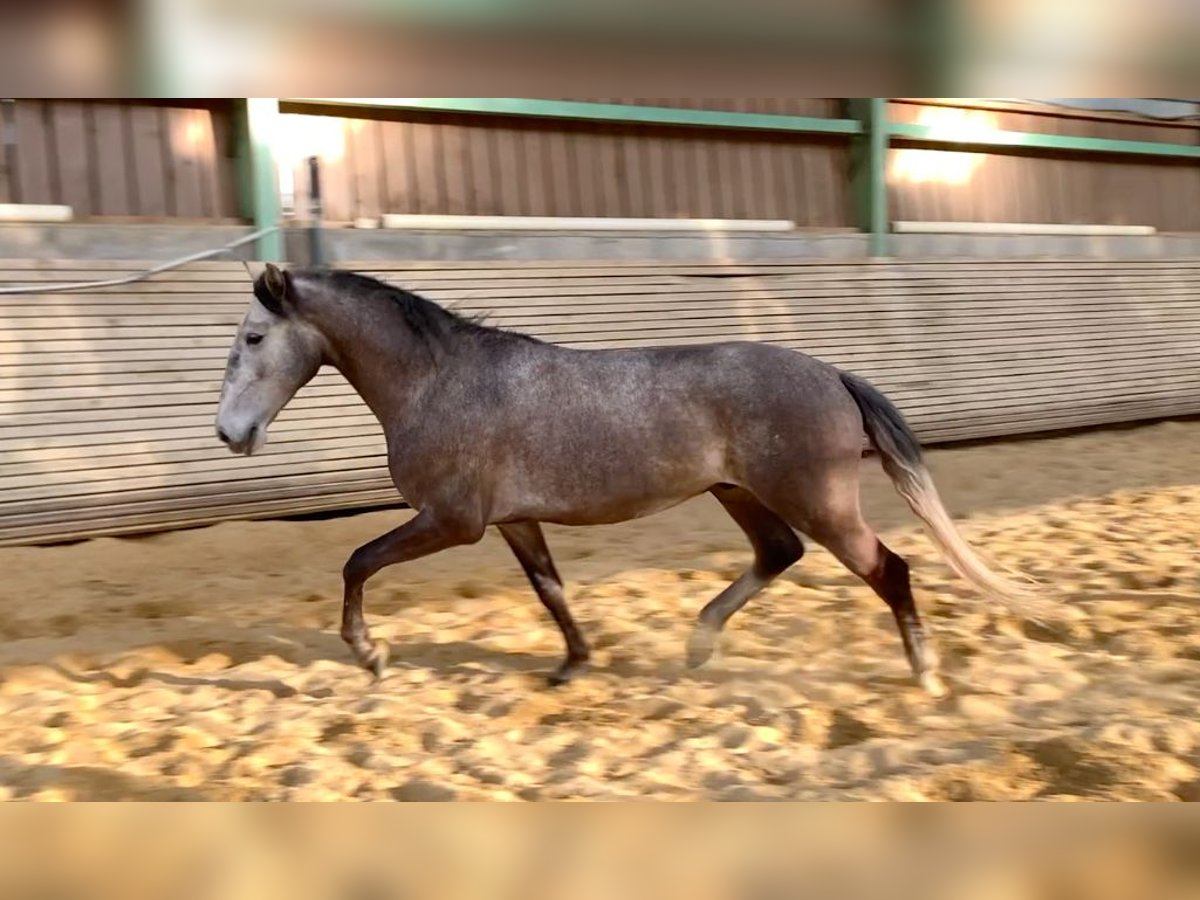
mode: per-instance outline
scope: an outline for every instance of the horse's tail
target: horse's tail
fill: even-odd
[[[839,372],[842,382],[860,409],[868,438],[881,457],[883,469],[912,510],[926,525],[933,539],[953,569],[986,596],[996,600],[1023,616],[1037,618],[1032,611],[1037,596],[1031,586],[1005,577],[993,571],[962,537],[945,508],[923,459],[920,444],[896,406],[868,382],[850,374]]]

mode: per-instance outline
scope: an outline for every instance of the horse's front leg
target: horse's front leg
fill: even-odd
[[[363,545],[353,552],[343,569],[344,597],[341,637],[350,646],[358,663],[379,678],[387,662],[388,648],[385,640],[372,641],[363,616],[363,586],[368,579],[385,567],[429,555],[452,546],[474,543],[482,537],[486,524],[471,517],[439,515],[434,509],[425,509],[403,525]]]

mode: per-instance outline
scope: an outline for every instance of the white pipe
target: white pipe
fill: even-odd
[[[66,205],[0,203],[0,221],[15,222],[64,222],[73,220],[73,208]]]
[[[491,216],[383,214],[382,221],[383,228],[404,229],[459,230],[626,231],[782,232],[794,230],[795,224],[787,220],[698,219],[589,217]]]
[[[1010,223],[898,221],[893,223],[894,232],[900,233],[977,234],[1055,235],[1120,236],[1147,236],[1156,234],[1156,227],[1143,225],[1059,224],[1029,223]]]

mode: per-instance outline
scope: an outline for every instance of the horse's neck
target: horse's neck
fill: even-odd
[[[433,374],[432,360],[425,348],[416,346],[413,336],[406,331],[397,332],[394,327],[364,328],[354,333],[325,332],[331,344],[331,362],[352,386],[386,429],[389,422],[407,417],[415,400]]]

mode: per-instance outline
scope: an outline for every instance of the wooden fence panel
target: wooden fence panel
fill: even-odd
[[[706,218],[785,218],[807,227],[840,228],[851,226],[846,138],[792,134],[442,114],[375,111],[356,119],[285,102],[283,109],[289,134],[307,135],[322,164],[326,219],[333,224],[378,217],[380,212],[469,215]],[[298,205],[305,178],[297,170]],[[830,111],[819,103],[803,115]]]
[[[13,138],[5,148],[4,168],[9,170],[7,192],[9,202],[70,205],[79,221],[102,220],[106,217],[174,218],[204,220],[230,220],[238,217],[229,105],[185,106],[99,100],[17,100],[7,103],[6,124]]]
[[[1200,169],[1193,160],[1070,153],[989,153],[907,146],[901,141],[888,150],[888,175],[892,219],[903,220],[1133,225],[1150,225],[1167,232],[1200,230]],[[1195,122],[1161,122],[1133,117],[1110,118],[1076,110],[978,105],[969,107],[911,100],[889,102],[889,117],[900,123],[917,123],[943,128],[950,137],[978,130],[997,129],[1061,135],[1196,145],[1200,140],[1200,125]]]

